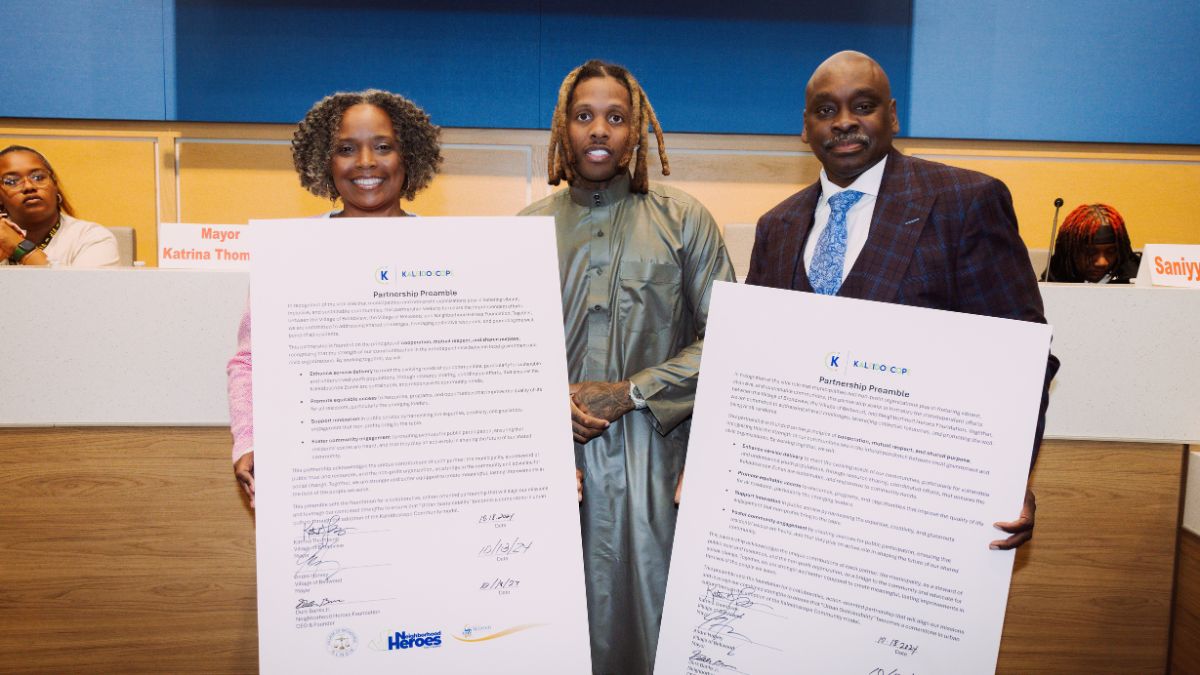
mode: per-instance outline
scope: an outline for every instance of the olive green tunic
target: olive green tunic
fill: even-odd
[[[600,192],[570,187],[527,207],[521,214],[555,216],[563,301],[567,357],[570,382],[633,380],[648,407],[630,412],[589,443],[575,446],[576,462],[585,474],[581,522],[594,673],[649,673],[653,666],[676,519],[674,489],[685,459],[712,280],[735,280],[732,266],[714,218],[702,205],[686,193],[664,185],[651,184],[647,195],[631,194],[627,175]]]

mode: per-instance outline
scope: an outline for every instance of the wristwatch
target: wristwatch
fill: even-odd
[[[26,255],[36,249],[36,244],[29,240],[25,239],[18,243],[13,252],[8,259],[11,264],[19,264],[21,259]]]
[[[635,408],[639,410],[647,408],[647,403],[634,383],[631,380],[629,395],[631,400],[634,404]]]

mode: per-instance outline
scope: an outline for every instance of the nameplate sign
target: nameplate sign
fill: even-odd
[[[249,269],[250,255],[246,232],[250,226],[243,224],[160,223],[158,230],[158,264],[160,268]]]
[[[1144,247],[1139,276],[1148,272],[1152,286],[1200,288],[1200,245],[1158,244],[1148,244]]]

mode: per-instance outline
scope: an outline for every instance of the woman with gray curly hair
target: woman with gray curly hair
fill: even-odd
[[[316,103],[301,121],[292,139],[293,162],[302,186],[315,195],[341,202],[341,208],[329,212],[323,217],[383,217],[406,216],[400,200],[410,200],[430,183],[443,161],[440,151],[439,128],[431,123],[427,113],[407,99],[391,92],[371,89],[359,92],[333,94]],[[254,508],[254,471],[250,313],[248,305],[239,328],[237,352],[227,366],[234,469],[235,477],[250,498],[250,507]]]

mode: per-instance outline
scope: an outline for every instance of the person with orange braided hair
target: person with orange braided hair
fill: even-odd
[[[1066,217],[1056,239],[1055,248],[1049,267],[1048,281],[1081,283],[1127,284],[1136,277],[1140,263],[1140,254],[1134,252],[1124,220],[1114,208],[1107,204],[1079,205]]]
[[[557,186],[564,178],[570,186],[524,209],[521,214],[555,217],[570,381],[570,401],[577,467],[583,470],[583,498],[580,510],[593,667],[595,673],[650,673],[653,668],[676,518],[675,506],[682,475],[713,279],[734,281],[733,268],[714,219],[702,205],[684,192],[647,180],[648,128],[653,127],[664,176],[670,171],[658,118],[637,80],[623,67],[593,59],[570,72],[561,85],[552,123],[548,163],[549,183]]]

